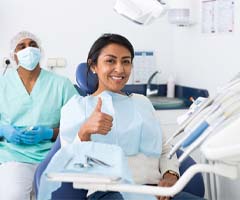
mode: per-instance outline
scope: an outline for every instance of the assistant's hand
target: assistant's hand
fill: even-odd
[[[36,144],[44,140],[48,140],[52,139],[53,135],[53,129],[45,126],[34,126],[32,130],[26,131],[21,134],[21,138],[20,139],[22,143],[31,145]]]
[[[105,113],[101,112],[102,104],[102,100],[99,96],[97,104],[92,114],[91,115],[83,125],[79,131],[78,134],[81,141],[89,141],[91,136],[91,134],[97,133],[100,134],[105,135],[111,130],[113,118],[109,115]]]
[[[178,178],[178,177],[169,173],[166,173],[160,181],[158,185],[162,187],[170,187],[172,186],[177,182]],[[172,197],[161,196],[156,197],[159,199],[157,200],[168,200]]]
[[[20,139],[21,131],[14,127],[10,125],[3,125],[1,126],[0,127],[0,137],[4,137],[8,142],[16,144],[20,144]]]

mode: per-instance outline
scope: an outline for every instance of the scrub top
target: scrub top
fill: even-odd
[[[89,96],[85,97],[77,96],[72,97],[66,105],[62,108],[60,126],[60,132],[61,144],[63,145],[71,143],[75,140],[80,140],[77,135],[78,132],[81,126],[92,113],[97,105],[98,97],[101,97],[102,101],[102,106],[101,111],[110,115],[113,117],[113,125],[111,130],[107,135],[97,134],[92,134],[91,139],[92,141],[110,144],[115,144],[119,145],[127,156],[135,155],[141,152],[149,156],[160,157],[162,150],[162,135],[160,125],[155,115],[155,111],[150,101],[145,96],[137,94],[133,94],[129,96],[119,94],[108,91],[105,91],[97,96]]]
[[[16,70],[11,71],[4,76],[0,77],[0,125],[10,125],[25,128],[38,125],[47,126],[53,128],[59,128],[60,112],[62,107],[73,95],[77,94],[77,92],[70,80],[66,78],[45,70],[41,69],[39,76],[30,94],[26,90]],[[11,161],[33,163],[37,163],[42,161],[47,153],[50,149],[53,143],[50,141],[44,141],[34,145],[18,145],[12,144],[3,139],[0,143],[0,163]]]

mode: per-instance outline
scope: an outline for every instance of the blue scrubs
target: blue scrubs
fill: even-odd
[[[21,127],[27,127],[39,125],[47,126],[53,128],[59,127],[60,115],[61,107],[74,95],[78,93],[70,81],[66,78],[60,76],[48,71],[41,69],[39,76],[30,94],[26,90],[16,70],[11,71],[4,76],[0,77],[0,125],[9,125]],[[45,141],[35,145],[17,145],[9,143],[5,140],[0,141],[0,163],[11,161],[33,163],[37,163],[43,160],[46,154],[52,145],[52,141]]]

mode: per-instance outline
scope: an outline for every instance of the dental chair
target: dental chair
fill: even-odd
[[[77,68],[76,73],[77,91],[83,96],[93,93],[97,85],[98,81],[97,76],[90,71],[88,71],[86,63],[81,63]],[[71,200],[75,199],[79,199],[83,200],[86,199],[87,190],[79,189],[75,189],[72,187],[73,183],[62,183],[61,187],[57,190],[52,193],[52,199],[61,199],[66,200],[71,199]],[[37,196],[41,176],[54,154],[59,150],[61,146],[59,136],[46,157],[39,165],[35,173],[34,180],[34,187],[35,193]],[[188,183],[182,191],[187,192],[200,197],[204,197],[205,190],[204,185],[202,174],[198,172]],[[179,170],[181,176],[185,171],[185,170],[196,163],[189,155],[181,164]],[[181,156],[183,152],[180,150],[176,151],[178,159]]]

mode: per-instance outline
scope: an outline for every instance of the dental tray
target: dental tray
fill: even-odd
[[[104,175],[92,174],[83,173],[69,172],[59,172],[55,173],[50,173],[46,174],[47,178],[51,181],[69,182],[73,182],[90,183],[101,183],[106,184],[118,183],[121,179],[121,177],[108,176]]]

